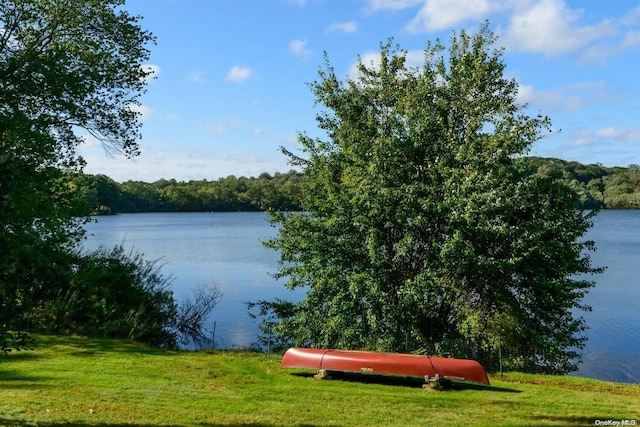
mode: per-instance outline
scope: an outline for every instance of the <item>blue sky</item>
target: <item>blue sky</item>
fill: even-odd
[[[536,144],[529,154],[613,166],[640,164],[640,127],[639,112],[640,84],[637,77],[640,66],[640,1],[621,0],[178,0],[128,0],[126,10],[143,16],[142,25],[157,37],[148,66],[155,70],[156,79],[151,81],[142,100],[143,137],[139,142],[142,154],[133,160],[108,155],[90,138],[80,151],[87,161],[86,173],[107,175],[117,181],[136,180],[151,182],[161,178],[182,180],[213,179],[228,176],[256,176],[263,172],[285,172],[291,169],[278,147],[297,148],[296,133],[316,134],[314,99],[306,83],[315,81],[326,51],[337,75],[348,76],[359,56],[369,62],[390,37],[410,54],[421,54],[427,41],[439,38],[446,44],[453,30],[466,29],[474,33],[486,18],[506,50],[507,75],[518,80],[520,101],[528,103],[532,111],[549,115],[556,131]]]

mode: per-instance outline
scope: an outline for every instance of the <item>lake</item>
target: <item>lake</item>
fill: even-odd
[[[224,294],[207,324],[216,347],[246,347],[255,342],[260,321],[250,318],[245,302],[276,298],[299,300],[304,296],[301,290],[292,293],[269,275],[277,270],[278,254],[263,247],[260,242],[276,235],[277,230],[269,224],[266,214],[258,212],[232,213],[140,213],[98,217],[97,222],[87,223],[88,238],[84,245],[87,250],[103,245],[110,247],[121,243],[144,254],[146,259],[161,261],[164,275],[173,277],[173,290],[178,302],[200,285],[215,285]],[[594,265],[608,267],[604,273],[595,277],[596,285],[585,298],[585,302],[592,306],[592,312],[582,312],[590,329],[587,333],[589,340],[583,354],[583,363],[576,375],[614,381],[640,383],[640,268],[636,265],[640,260],[640,211],[607,211],[599,212],[593,228],[586,237],[595,241],[598,249],[592,256]]]

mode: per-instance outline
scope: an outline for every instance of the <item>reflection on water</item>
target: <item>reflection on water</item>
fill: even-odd
[[[302,292],[289,292],[269,275],[277,270],[278,254],[263,247],[261,243],[276,234],[276,229],[270,225],[264,213],[249,212],[243,213],[159,213],[127,214],[99,217],[97,223],[87,224],[89,237],[83,246],[88,250],[102,245],[111,246],[123,243],[126,248],[132,248],[144,254],[147,259],[161,261],[163,275],[174,277],[173,286],[175,298],[179,301],[188,296],[199,286],[215,285],[224,295],[207,323],[207,328],[213,336],[215,324],[215,341],[217,346],[245,348],[255,342],[260,321],[250,318],[245,302],[278,298],[296,300],[301,298]]]
[[[90,235],[84,247],[91,249],[101,245],[111,246],[122,243],[143,253],[147,259],[161,259],[164,274],[174,276],[174,292],[178,301],[190,294],[196,286],[214,284],[223,292],[223,297],[209,322],[211,333],[216,324],[215,345],[227,347],[246,347],[255,342],[259,323],[249,317],[245,302],[278,298],[296,300],[303,297],[301,290],[292,294],[270,276],[277,268],[278,254],[265,248],[260,243],[276,234],[276,229],[270,226],[265,213],[249,213],[163,213],[123,214],[99,218],[98,222],[86,225]],[[593,278],[597,283],[585,299],[585,303],[592,306],[593,311],[582,313],[589,327],[589,340],[583,354],[583,363],[576,375],[626,382],[640,382],[640,268],[636,265],[640,260],[640,211],[602,211],[595,220],[595,225],[587,237],[595,241],[598,249],[591,255],[595,266],[607,266],[607,271]]]

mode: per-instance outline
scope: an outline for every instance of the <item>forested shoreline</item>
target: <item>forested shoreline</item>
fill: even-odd
[[[276,173],[272,175],[263,172],[259,177],[237,177],[233,175],[213,181],[207,180],[176,181],[175,179],[161,179],[151,183],[140,181],[128,181],[119,183],[104,175],[82,175],[75,178],[74,183],[82,193],[91,214],[98,215],[121,213],[160,212],[221,212],[285,210],[301,210],[297,200],[303,175],[294,171],[284,173]]]
[[[163,179],[150,183],[139,181],[128,181],[120,183],[104,175],[82,175],[74,179],[74,183],[82,192],[92,215],[123,213],[154,212],[194,212],[265,211],[301,210],[299,195],[301,184],[305,178],[303,174],[294,170],[284,173],[263,173],[257,177],[230,176],[216,180],[205,180],[177,181],[173,179]],[[559,177],[578,190],[580,197],[578,208],[591,209],[640,209],[640,166],[633,164],[626,167],[607,167],[597,164],[584,165],[578,162],[561,160],[554,158],[523,157],[528,173],[551,177]]]

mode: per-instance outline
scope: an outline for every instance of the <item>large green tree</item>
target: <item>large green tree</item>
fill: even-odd
[[[294,305],[280,301],[265,305],[281,316],[276,331],[281,339],[297,345],[394,351],[457,351],[490,362],[501,346],[520,363],[519,368],[561,373],[575,369],[585,327],[583,319],[575,314],[592,282],[579,275],[597,272],[585,251],[594,245],[581,239],[591,225],[591,217],[573,208],[578,194],[554,176],[531,175],[519,158],[551,128],[548,117],[530,115],[517,101],[518,83],[506,77],[502,50],[493,48],[497,40],[486,24],[475,34],[453,33],[448,50],[439,42],[427,44],[422,67],[409,66],[406,52],[390,43],[382,45],[379,64],[359,63],[357,78],[340,80],[327,59],[317,81],[310,85],[320,109],[316,122],[327,137],[314,138],[300,133],[301,155],[286,152],[293,164],[304,169],[305,177],[302,202],[305,214],[275,213],[273,222],[280,223],[279,234],[266,245],[281,253],[281,266],[275,277],[285,278],[287,288],[307,288],[306,298]]]
[[[76,218],[80,196],[69,183],[69,175],[82,170],[83,162],[75,149],[89,134],[103,143],[106,148],[134,156],[138,152],[139,122],[136,108],[151,72],[144,65],[150,55],[146,46],[154,38],[139,26],[139,19],[123,10],[124,0],[3,0],[0,4],[0,325],[17,327],[18,313],[24,313],[62,284],[70,262],[71,250],[82,233],[81,219]]]

